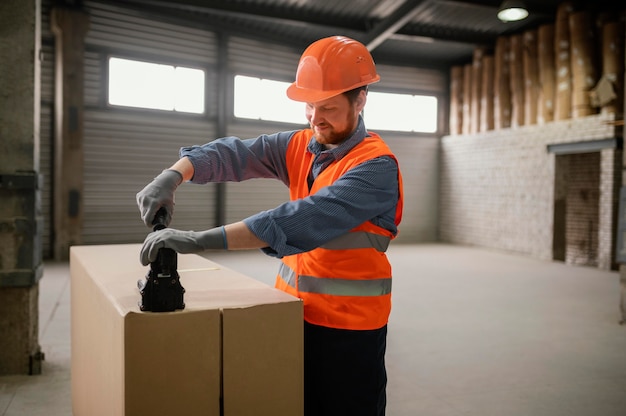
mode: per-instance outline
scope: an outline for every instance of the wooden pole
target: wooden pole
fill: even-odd
[[[463,112],[463,66],[452,66],[450,73],[450,113],[449,117],[450,125],[449,127],[451,135],[458,135],[462,134]]]
[[[483,59],[482,86],[480,112],[480,124],[479,131],[483,132],[495,129],[494,128],[494,57],[490,55],[485,55]]]
[[[625,61],[625,26],[622,20],[606,22],[603,26],[602,31],[602,78],[606,79],[612,86],[616,97],[611,101],[601,107],[601,114],[616,114],[616,116],[623,116],[624,108],[624,83]]]
[[[573,12],[573,6],[571,2],[563,2],[558,6],[555,24],[555,52],[556,82],[555,105],[554,120],[563,120],[571,118],[572,94],[571,64],[570,55],[569,15]]]
[[[494,57],[494,129],[498,130],[500,129],[511,127],[511,104],[510,81],[509,54],[509,38],[501,35],[496,41]]]
[[[480,48],[475,48],[473,55],[472,66],[472,72],[471,79],[472,77],[471,94],[470,115],[471,119],[470,128],[470,133],[476,133],[479,131],[480,119],[480,112],[482,85],[482,78],[484,49]]]
[[[471,133],[471,107],[472,83],[472,63],[464,65],[463,70],[463,94],[462,111],[463,115],[462,120],[462,134],[466,135]]]
[[[510,71],[511,101],[512,105],[511,112],[511,126],[516,127],[523,126],[525,122],[524,109],[525,111],[524,100],[524,87],[525,89],[523,66],[523,39],[521,34],[517,34],[510,37],[510,56],[509,65]]]
[[[538,28],[538,71],[540,88],[539,92],[537,116],[537,120],[540,125],[554,120],[555,80],[556,82],[555,66],[554,43],[554,24],[544,24]]]
[[[585,11],[573,13],[569,15],[569,23],[571,54],[572,84],[572,117],[575,118],[586,116],[596,113],[595,109],[591,106],[590,91],[596,84],[598,80],[598,76],[597,61],[594,54],[596,39],[592,16],[591,12]]]
[[[538,112],[538,104],[540,87],[538,65],[538,47],[537,30],[529,30],[523,33],[523,71],[525,87],[524,90],[524,103],[525,107],[524,114],[524,125],[532,125],[537,124]]]

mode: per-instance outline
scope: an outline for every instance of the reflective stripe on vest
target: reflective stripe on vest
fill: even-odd
[[[297,276],[291,268],[283,263],[279,269],[279,277],[284,280],[287,284],[300,292],[323,294],[342,296],[378,296],[390,294],[391,292],[392,278],[358,280],[335,278],[323,278],[303,275]]]
[[[386,252],[391,240],[389,237],[363,231],[357,231],[344,234],[332,240],[321,246],[323,248],[333,250],[367,248],[373,248],[380,252]]]

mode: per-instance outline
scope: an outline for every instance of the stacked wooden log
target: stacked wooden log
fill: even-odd
[[[625,33],[623,16],[599,16],[587,10],[576,10],[572,2],[566,1],[559,5],[554,23],[544,24],[535,29],[498,38],[491,53],[486,47],[476,48],[470,63],[453,66],[450,73],[450,134],[455,135],[474,133],[583,117],[599,113],[610,113],[622,118],[624,107],[624,43]]]

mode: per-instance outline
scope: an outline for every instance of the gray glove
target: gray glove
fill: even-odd
[[[152,227],[155,215],[160,208],[164,207],[166,211],[165,226],[168,226],[171,221],[174,207],[174,193],[176,189],[183,181],[183,177],[178,171],[167,169],[160,174],[150,183],[139,192],[137,193],[136,198],[143,222],[149,227]]]
[[[227,249],[226,238],[224,227],[218,227],[208,230],[199,232],[191,231],[184,231],[168,228],[153,232],[148,235],[145,240],[140,253],[140,261],[145,266],[156,260],[159,248],[169,248],[181,254],[197,253],[211,249]]]

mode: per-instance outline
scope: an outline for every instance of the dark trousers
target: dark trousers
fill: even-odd
[[[359,331],[335,329],[313,325],[305,322],[304,327],[304,390],[305,416],[384,416],[386,403],[386,385],[387,381],[384,357],[385,357],[387,326],[375,330]]]

